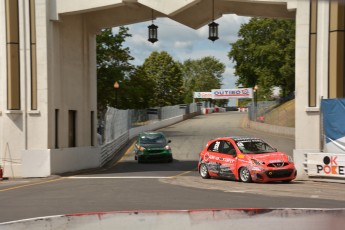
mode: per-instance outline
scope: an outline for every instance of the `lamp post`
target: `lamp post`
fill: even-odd
[[[257,105],[257,95],[258,87],[256,84],[254,87],[254,91],[253,89],[254,93],[254,101],[256,107]]]
[[[115,109],[118,105],[118,91],[120,87],[119,83],[117,81],[114,83],[115,95]]]
[[[253,90],[254,92],[254,118],[256,122],[257,119],[257,97],[258,85],[255,85]]]

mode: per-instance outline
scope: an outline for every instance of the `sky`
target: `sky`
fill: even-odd
[[[235,88],[235,83],[237,79],[234,75],[234,64],[229,59],[227,55],[231,48],[230,43],[237,41],[237,34],[241,25],[248,22],[250,18],[228,14],[230,15],[225,15],[214,22],[219,24],[218,28],[219,32],[219,39],[213,42],[208,39],[208,25],[196,30],[183,25],[168,18],[159,18],[153,21],[158,28],[158,41],[153,44],[147,40],[148,38],[148,26],[152,24],[152,21],[143,22],[127,26],[132,37],[126,39],[124,46],[130,48],[131,54],[135,59],[131,64],[138,65],[142,65],[145,59],[154,51],[166,51],[176,61],[182,62],[188,59],[200,59],[207,56],[213,56],[227,67],[223,75],[223,89],[231,89]]]

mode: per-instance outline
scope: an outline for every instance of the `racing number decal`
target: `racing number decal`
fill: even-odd
[[[214,146],[213,149],[214,152],[219,152],[220,141],[217,141]]]

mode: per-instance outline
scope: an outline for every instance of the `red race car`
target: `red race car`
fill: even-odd
[[[244,137],[224,137],[210,140],[205,147],[200,153],[199,156],[198,170],[202,178],[206,179],[212,177],[225,178],[242,181],[247,183],[252,181],[257,182],[265,182],[278,181],[289,182],[296,178],[297,172],[291,157],[283,153],[278,151],[262,140],[258,138]]]

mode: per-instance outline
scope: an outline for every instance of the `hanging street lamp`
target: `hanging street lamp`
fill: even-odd
[[[219,24],[214,22],[214,20],[212,23],[208,24],[209,28],[209,35],[208,39],[214,42],[215,40],[219,39],[218,34],[218,26]]]
[[[209,35],[208,39],[214,42],[215,40],[219,39],[218,34],[218,26],[219,24],[214,22],[214,0],[213,0],[212,5],[213,9],[212,10],[212,22],[208,24],[209,28]]]
[[[158,42],[157,29],[159,27],[153,24],[149,26],[148,25],[148,30],[149,28],[148,33],[149,36],[148,41],[150,41],[152,43],[156,42],[157,40]]]
[[[148,25],[148,38],[149,36],[148,41],[150,41],[152,43],[156,42],[157,40],[158,42],[158,26],[154,25],[153,22],[153,9],[152,11],[152,23],[149,27]]]

